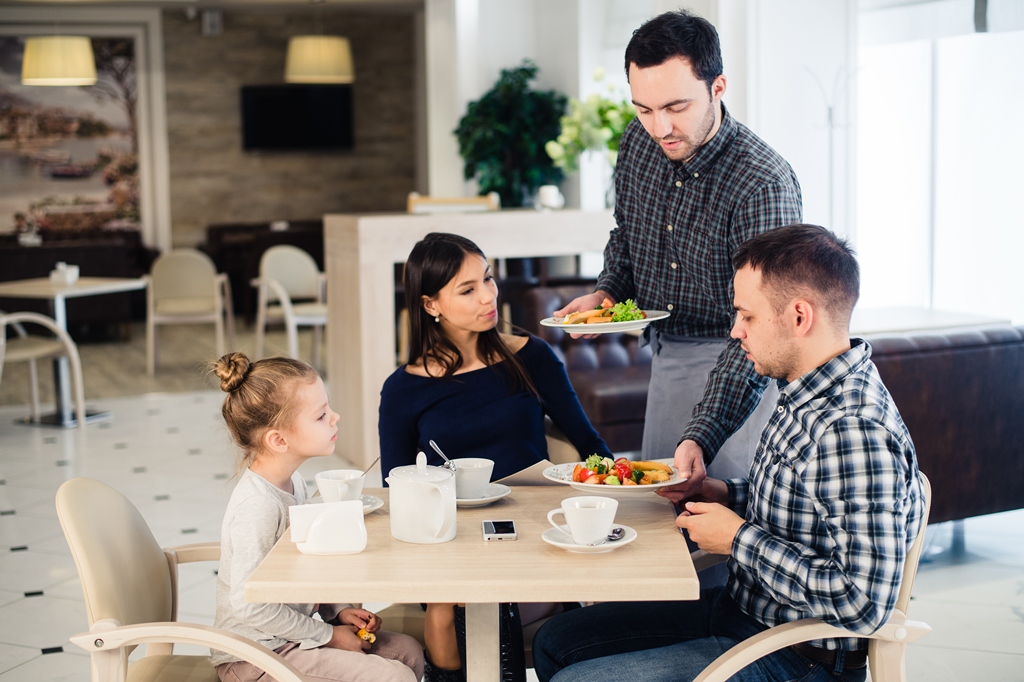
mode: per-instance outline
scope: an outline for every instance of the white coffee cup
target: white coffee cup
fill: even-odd
[[[564,206],[565,200],[557,185],[544,185],[538,188],[537,203],[540,208],[555,209],[560,209]]]
[[[581,496],[564,499],[560,508],[549,511],[547,517],[551,526],[565,531],[565,527],[555,523],[553,517],[559,514],[563,515],[573,540],[577,545],[597,545],[603,543],[611,530],[619,502],[613,498],[597,496]]]
[[[457,499],[463,500],[480,499],[484,496],[490,481],[494,465],[494,460],[482,458],[459,458],[452,461],[456,464],[455,478]]]
[[[354,500],[359,500],[365,479],[363,472],[359,470],[338,469],[319,472],[314,476],[321,496],[325,502],[332,502]]]

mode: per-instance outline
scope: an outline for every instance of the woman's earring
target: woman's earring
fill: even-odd
[[[434,317],[435,324],[440,322],[440,316],[438,315]]]

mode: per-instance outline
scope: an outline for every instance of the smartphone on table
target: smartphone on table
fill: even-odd
[[[515,525],[513,520],[484,520],[482,523],[483,539],[486,541],[499,540],[517,540],[517,534]]]

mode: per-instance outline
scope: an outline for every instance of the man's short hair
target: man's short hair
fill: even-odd
[[[768,295],[777,313],[796,296],[807,295],[827,310],[835,325],[848,328],[850,317],[859,296],[860,275],[855,253],[847,242],[821,226],[806,224],[793,224],[763,232],[740,245],[733,254],[733,266],[737,271],[747,266],[760,271],[763,283],[771,289]]]
[[[697,78],[706,83],[710,94],[712,82],[723,73],[722,55],[718,33],[713,25],[705,19],[685,10],[678,10],[664,13],[647,21],[634,32],[625,52],[625,72],[628,80],[630,64],[634,64],[639,68],[647,68],[660,65],[672,58],[681,57],[689,62]]]

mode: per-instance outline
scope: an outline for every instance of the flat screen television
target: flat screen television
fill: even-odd
[[[250,151],[343,150],[353,148],[353,127],[351,85],[337,84],[286,84],[282,85],[251,85],[241,87],[241,101],[243,150]]]

